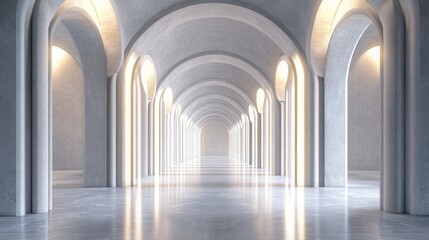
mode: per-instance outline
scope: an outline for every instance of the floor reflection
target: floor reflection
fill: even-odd
[[[164,172],[162,176],[143,178],[140,187],[120,188],[97,188],[87,189],[56,186],[54,190],[54,210],[48,214],[30,215],[20,218],[0,218],[0,239],[189,239],[372,239],[427,239],[428,234],[429,218],[390,214],[380,212],[378,206],[378,181],[376,173],[366,172],[355,172],[350,177],[349,189],[333,188],[287,188],[285,178],[268,176],[264,173],[247,166],[217,159],[208,160],[181,165],[174,169]]]

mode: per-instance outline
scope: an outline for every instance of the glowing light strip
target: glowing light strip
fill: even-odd
[[[132,134],[132,108],[132,100],[131,95],[133,79],[133,72],[135,64],[137,60],[137,55],[133,52],[129,57],[126,63],[124,80],[125,78],[124,90],[122,98],[124,110],[123,124],[124,130],[122,134],[123,143],[122,148],[123,148],[122,161],[124,168],[122,174],[122,186],[131,186],[131,160],[132,152],[131,154]]]
[[[306,121],[306,113],[305,115],[306,107],[305,90],[306,86],[305,79],[305,74],[302,62],[299,56],[296,54],[291,57],[295,65],[297,81],[296,82],[296,94],[297,92],[296,100],[297,98],[296,107],[296,120],[297,118],[296,127],[296,144],[297,150],[296,154],[297,168],[297,186],[305,186],[305,174],[306,148],[306,131],[305,127]]]

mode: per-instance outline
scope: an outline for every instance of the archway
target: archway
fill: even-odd
[[[101,38],[97,28],[83,15],[77,12],[68,11],[65,15],[52,24],[51,37],[54,46],[51,47],[52,55],[52,70],[51,81],[53,92],[52,102],[53,110],[52,115],[53,121],[52,126],[53,136],[52,140],[53,170],[83,170],[83,186],[90,187],[100,187],[107,186],[107,95],[107,62]],[[60,50],[69,52],[69,57],[76,59],[74,64],[70,60],[66,62],[54,62],[62,57],[55,54]]]
[[[312,68],[318,75],[320,80],[325,80],[325,91],[328,76],[326,67],[328,67],[329,51],[327,57],[322,53],[329,48],[338,50],[342,45],[344,52],[337,56],[347,56],[343,61],[337,60],[339,64],[349,63],[356,43],[364,29],[373,21],[380,35],[381,49],[381,75],[382,107],[381,111],[382,121],[382,145],[381,178],[381,210],[400,213],[404,211],[404,165],[404,133],[405,129],[404,108],[404,77],[403,50],[404,18],[400,4],[396,1],[384,1],[368,3],[367,1],[351,1],[339,0],[337,1],[322,1],[313,28],[311,50]],[[329,118],[328,104],[335,112],[335,104],[326,102],[329,92],[324,92],[325,99],[324,120],[324,139],[319,141],[319,146],[324,146],[324,157],[323,162],[325,170],[324,174],[325,186],[342,186],[346,184],[345,177],[346,169],[345,158],[346,160],[345,135],[346,124],[344,114],[342,118]],[[337,46],[333,43],[335,34],[342,35],[339,30],[344,23],[354,21],[360,29],[356,32],[351,31],[352,35],[348,36],[347,41],[341,41],[345,43],[350,42],[352,46],[346,47],[337,42]],[[341,90],[332,92],[340,99],[338,110],[344,109],[345,103],[345,87],[344,83]],[[346,78],[349,67],[341,66],[338,74],[343,74],[342,80]],[[335,155],[334,139],[344,139],[338,143],[341,151]],[[337,120],[339,128],[334,128]],[[359,21],[359,17],[367,20]],[[332,160],[337,157],[337,161]]]
[[[32,89],[33,93],[32,98],[33,105],[32,114],[32,196],[32,210],[35,214],[49,211],[52,207],[52,98],[51,91],[52,87],[51,76],[51,48],[53,44],[53,35],[56,28],[62,21],[67,22],[70,33],[76,30],[81,34],[71,34],[79,52],[89,50],[85,53],[100,50],[93,55],[103,60],[98,63],[94,61],[81,66],[90,70],[93,67],[97,68],[97,64],[105,65],[104,70],[99,72],[83,71],[88,79],[93,77],[98,80],[85,82],[85,89],[94,92],[85,107],[88,111],[88,119],[92,119],[87,127],[94,127],[87,131],[87,141],[90,151],[86,151],[89,157],[94,152],[105,152],[98,156],[86,168],[91,171],[98,171],[98,166],[102,161],[101,169],[106,169],[107,165],[106,136],[107,123],[106,114],[99,114],[107,111],[106,105],[107,77],[114,73],[119,67],[121,59],[121,41],[114,11],[110,3],[103,3],[103,9],[89,1],[83,1],[67,0],[58,2],[55,8],[43,2],[36,1],[33,12],[33,36]],[[94,181],[89,185],[106,185],[107,178],[106,173],[99,175],[95,178],[87,181]],[[80,37],[85,38],[89,41],[85,45],[81,45]],[[104,87],[98,88],[102,74]],[[97,45],[92,49],[87,45],[88,43]],[[103,51],[106,46],[110,46],[108,52]],[[96,120],[102,122],[99,126],[95,125]],[[99,137],[103,137],[105,141],[99,141]],[[106,29],[106,23],[111,24]],[[85,58],[80,58],[83,63]]]
[[[349,133],[348,127],[349,121],[349,89],[350,73],[354,56],[360,52],[356,52],[356,48],[359,44],[365,31],[373,24],[372,20],[365,15],[357,14],[347,18],[340,22],[333,34],[328,51],[326,62],[324,90],[325,100],[325,180],[325,186],[347,186],[348,159],[349,159],[348,147]],[[380,107],[376,112],[381,112],[381,95],[370,97],[379,103],[374,105]],[[351,119],[353,124],[358,125],[361,123],[355,118]],[[377,34],[374,38],[379,42],[381,38],[379,33],[375,30]],[[352,99],[352,103],[358,102],[360,95]],[[362,48],[368,48],[368,46],[359,46]],[[364,126],[365,130],[371,126]],[[381,149],[381,144],[377,142],[377,144]],[[349,39],[344,42],[344,38]],[[356,153],[358,150],[352,152]]]
[[[266,129],[263,134],[265,151],[262,156],[270,162],[266,167],[270,168],[270,174],[279,174],[280,156],[279,132],[280,124],[279,114],[280,105],[274,98],[274,80],[275,70],[273,66],[282,55],[293,56],[300,70],[300,81],[306,84],[299,85],[303,88],[302,95],[311,96],[310,91],[312,84],[308,77],[306,63],[304,56],[286,31],[267,18],[262,14],[238,5],[221,3],[202,3],[173,9],[158,17],[152,25],[144,27],[134,37],[126,50],[127,58],[120,79],[120,95],[121,126],[120,130],[121,142],[118,154],[121,158],[120,165],[124,166],[120,172],[122,185],[130,184],[126,170],[132,151],[131,135],[133,131],[130,127],[131,113],[130,107],[133,76],[133,67],[140,56],[148,54],[152,56],[158,77],[158,88],[153,107],[150,111],[154,112],[153,122],[161,127],[155,125],[153,137],[155,148],[146,149],[150,153],[151,161],[160,161],[165,155],[165,149],[160,146],[165,140],[163,125],[173,117],[178,117],[173,121],[178,121],[181,116],[163,114],[162,93],[164,88],[172,88],[176,96],[180,96],[181,90],[174,87],[179,85],[190,88],[199,81],[208,80],[222,80],[242,82],[243,76],[250,79],[255,88],[244,91],[250,99],[254,99],[256,95],[256,90],[260,87],[266,91],[267,101],[265,114],[257,117],[257,119],[264,117],[263,125]],[[302,132],[300,158],[306,164],[300,164],[307,170],[302,170],[302,176],[308,176],[301,185],[312,186],[311,137],[311,124],[312,118],[310,98],[302,97],[305,101],[302,110],[301,129],[309,128]],[[245,119],[249,119],[247,106],[255,104],[247,101],[240,114],[245,114]],[[202,70],[208,67],[228,70],[217,70],[217,75],[207,76],[212,71]],[[241,34],[248,36],[254,36],[245,44],[241,44]],[[193,132],[195,119],[187,119]],[[266,45],[264,50],[256,48],[258,42]],[[251,124],[246,120],[246,128],[260,126],[257,124]],[[176,45],[171,43],[183,44],[180,48],[172,48]],[[189,76],[176,77],[181,74],[189,72]],[[250,84],[241,84],[242,88],[247,88]],[[225,94],[236,98],[232,92]],[[191,17],[185,19],[180,17],[184,15]],[[236,123],[242,122],[240,116]],[[248,134],[256,135],[257,131]],[[159,49],[159,44],[165,47]],[[204,102],[199,102],[200,108]],[[182,104],[182,110],[187,108]],[[207,29],[207,25],[214,29]],[[220,23],[223,27],[219,28]]]

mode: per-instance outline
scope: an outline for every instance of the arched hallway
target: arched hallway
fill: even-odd
[[[96,0],[5,0],[0,9],[0,165],[0,238],[73,239],[185,239],[424,239],[427,234],[429,207],[429,147],[429,106],[426,64],[429,57],[427,3],[419,0],[344,0],[274,1],[267,3],[255,0],[198,1]]]

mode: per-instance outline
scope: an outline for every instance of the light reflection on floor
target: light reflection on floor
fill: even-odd
[[[372,172],[355,172],[350,175],[349,189],[333,188],[287,188],[285,178],[265,175],[263,171],[258,174],[250,167],[215,159],[207,159],[201,163],[185,165],[162,176],[144,178],[140,187],[120,188],[96,188],[90,189],[66,187],[65,180],[54,188],[54,210],[48,214],[30,215],[18,218],[0,218],[0,239],[165,239],[348,239],[426,239],[429,234],[429,218],[383,213],[378,210],[378,183],[377,174]]]

